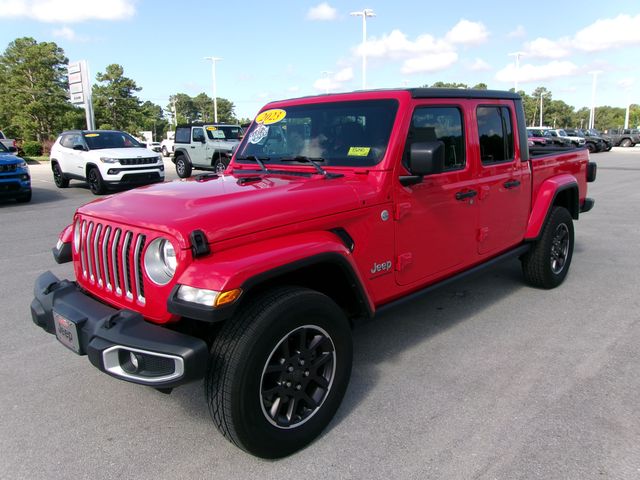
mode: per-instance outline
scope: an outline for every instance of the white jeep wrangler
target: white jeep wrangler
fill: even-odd
[[[174,156],[172,160],[176,166],[176,171],[179,177],[186,178],[190,176],[193,169],[220,171],[228,165],[234,150],[238,146],[243,134],[243,129],[238,125],[216,124],[188,124],[177,126],[175,135]]]

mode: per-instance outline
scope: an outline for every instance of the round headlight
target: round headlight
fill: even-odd
[[[149,244],[144,256],[144,265],[147,276],[155,283],[159,285],[166,285],[174,276],[177,265],[177,259],[175,249],[169,240],[161,237],[158,237]]]

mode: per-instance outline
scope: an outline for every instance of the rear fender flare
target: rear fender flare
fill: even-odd
[[[536,240],[540,234],[553,205],[554,205],[559,194],[566,191],[571,191],[569,208],[568,209],[574,219],[578,219],[579,206],[578,187],[578,183],[575,177],[569,174],[564,174],[555,176],[544,181],[540,187],[534,200],[525,235],[525,240]]]

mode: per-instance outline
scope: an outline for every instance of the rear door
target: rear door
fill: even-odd
[[[531,179],[529,162],[520,160],[516,118],[512,102],[496,100],[489,103],[481,102],[475,107],[477,134],[477,143],[480,147],[474,151],[479,156],[478,185],[478,253],[482,256],[488,256],[497,253],[517,244],[523,240],[530,207],[530,187]]]
[[[434,281],[466,266],[477,259],[476,240],[477,208],[475,196],[477,191],[474,167],[469,156],[467,126],[473,117],[465,115],[465,102],[453,103],[449,100],[431,99],[427,102],[417,102],[412,114],[404,152],[403,165],[399,167],[398,176],[407,174],[405,167],[410,145],[416,142],[442,141],[445,148],[445,169],[442,173],[426,176],[421,183],[405,187],[397,183],[395,203],[396,247],[396,280],[399,285],[422,284]]]

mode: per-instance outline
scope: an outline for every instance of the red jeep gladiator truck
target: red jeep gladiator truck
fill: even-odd
[[[503,260],[519,257],[526,281],[539,288],[556,288],[568,274],[574,243],[573,221],[595,204],[587,195],[587,182],[595,180],[596,167],[585,148],[533,156],[529,153],[521,97],[510,92],[438,89],[403,89],[334,94],[280,101],[267,105],[255,118],[224,173],[204,173],[191,178],[142,188],[97,200],[78,209],[71,224],[62,232],[53,253],[59,263],[73,261],[75,281],[60,280],[49,271],[37,278],[31,310],[33,321],[77,354],[86,355],[94,366],[115,378],[168,391],[181,384],[202,379],[211,417],[226,439],[256,456],[271,458],[286,456],[310,443],[333,418],[348,385],[352,363],[351,325],[355,321]]]

